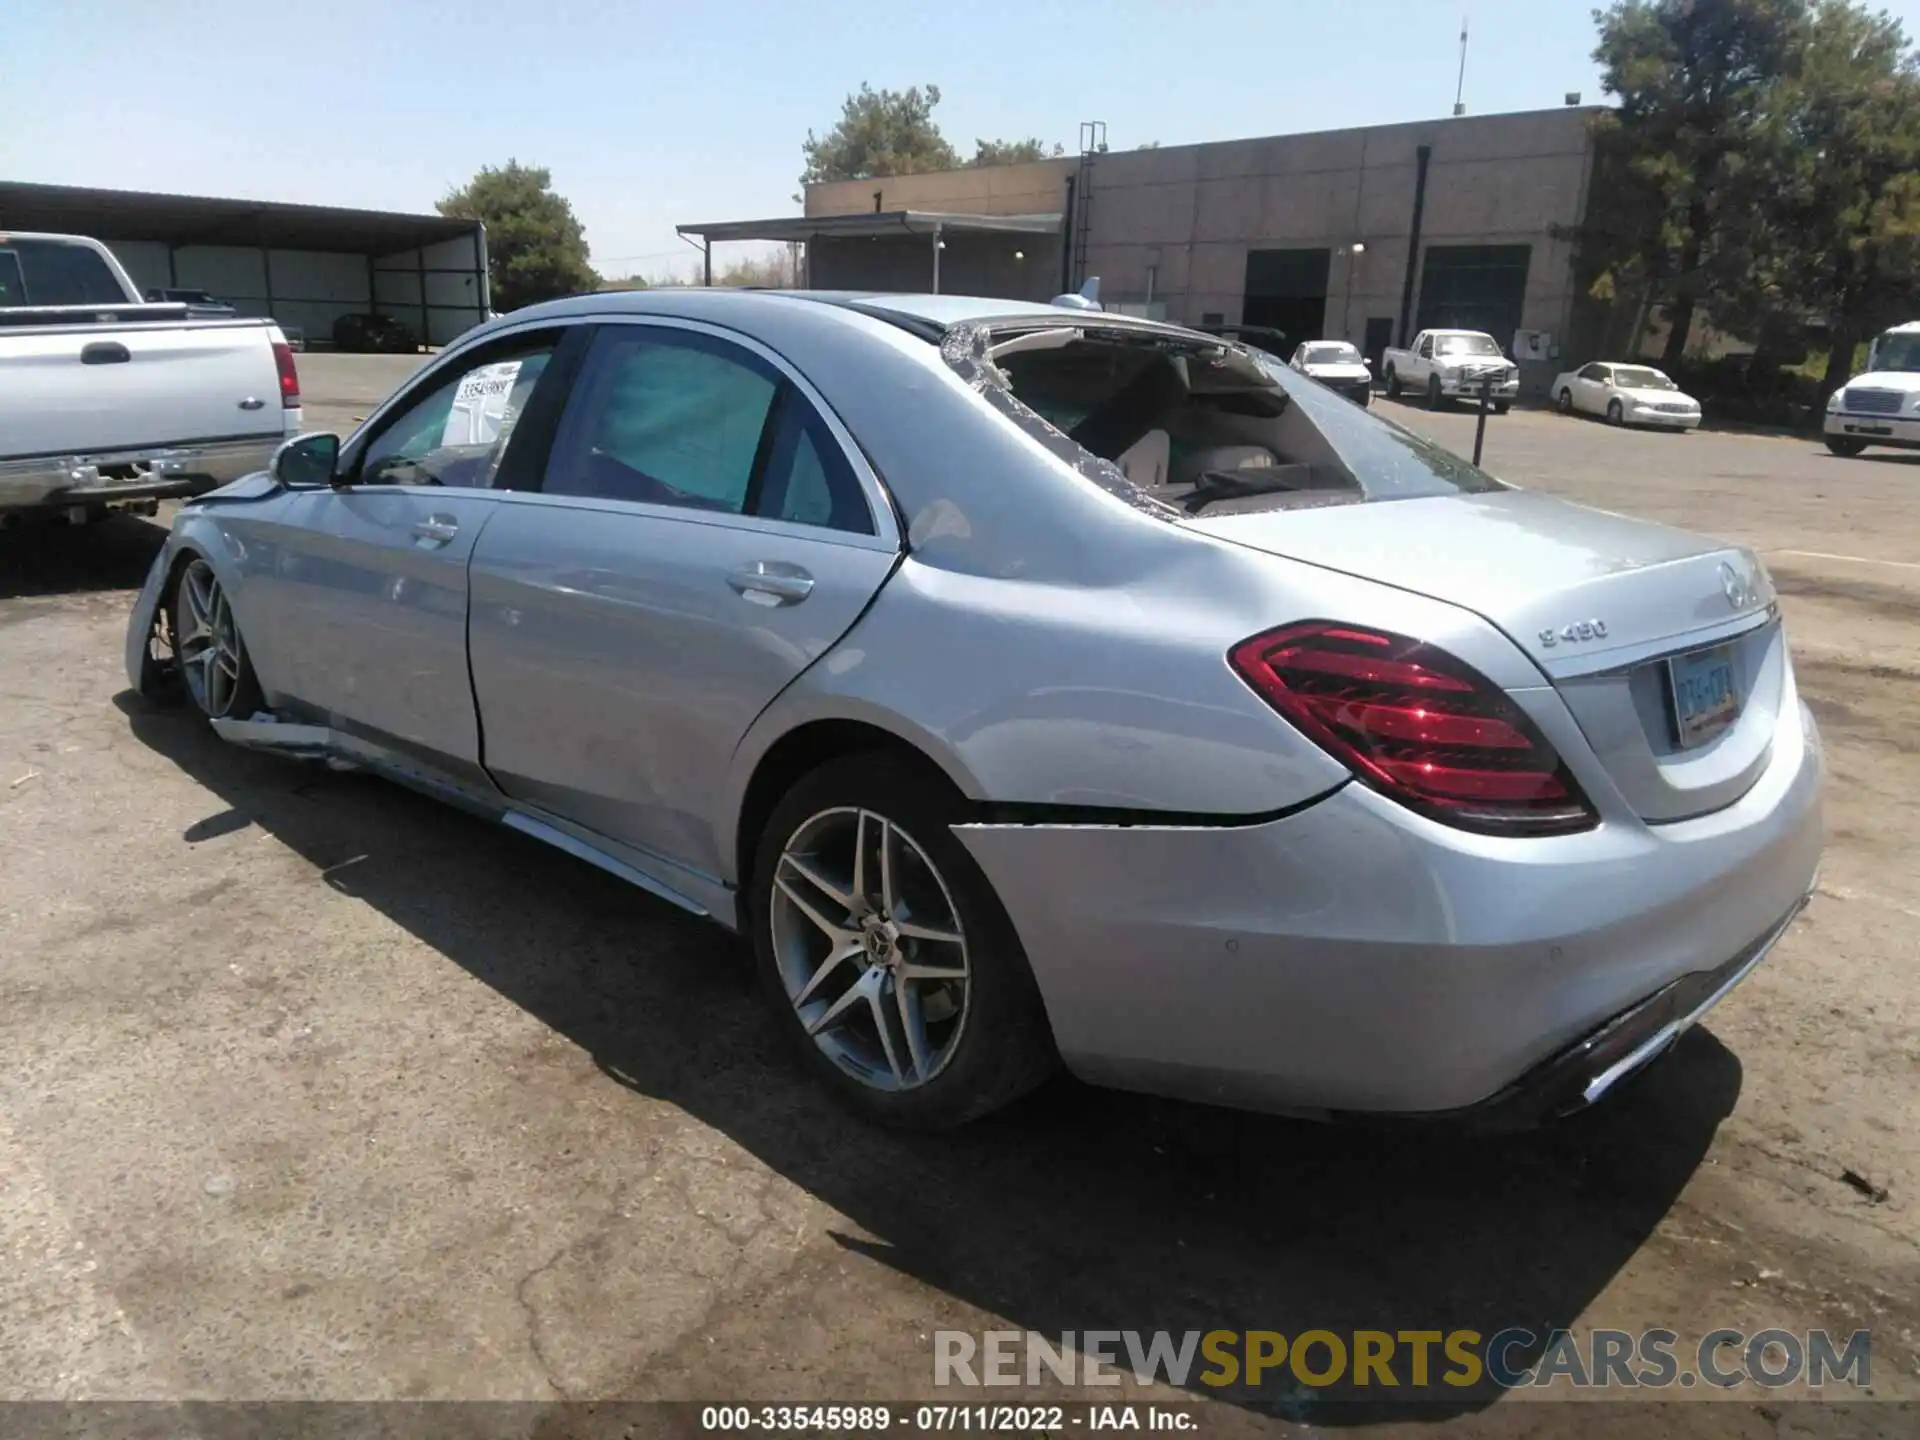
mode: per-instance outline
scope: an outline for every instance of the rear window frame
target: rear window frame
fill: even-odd
[[[1203,349],[1224,349],[1242,355],[1303,413],[1358,486],[1277,492],[1256,513],[1343,503],[1372,503],[1500,492],[1514,488],[1429,439],[1360,407],[1295,370],[1285,361],[1249,345],[1172,325],[1097,312],[1064,311],[1058,316],[1028,314],[966,321],[942,328],[939,347],[943,361],[998,412],[1081,476],[1141,511],[1178,522],[1209,518],[1206,508],[1194,513],[1170,504],[1130,480],[1117,464],[1092,454],[1014,394],[990,356],[992,344],[1024,333],[1063,328],[1111,331]],[[1393,493],[1372,489],[1351,451],[1352,436],[1373,434],[1404,447],[1437,483],[1399,488]],[[1345,432],[1350,444],[1343,447],[1338,433]]]

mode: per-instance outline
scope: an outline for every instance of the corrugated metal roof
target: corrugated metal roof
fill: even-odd
[[[104,240],[144,240],[181,245],[236,245],[383,255],[470,234],[477,222],[440,216],[349,209],[252,200],[151,193],[0,181],[0,229],[78,234]]]

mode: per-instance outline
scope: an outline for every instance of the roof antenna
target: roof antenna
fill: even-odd
[[[1099,302],[1099,277],[1095,276],[1088,279],[1077,293],[1056,296],[1051,303],[1062,308],[1089,310],[1099,310],[1103,308]]]
[[[1453,108],[1453,116],[1458,117],[1465,115],[1465,107],[1463,102],[1464,76],[1469,38],[1467,13],[1463,10],[1462,27],[1460,38],[1460,59],[1455,102]]]

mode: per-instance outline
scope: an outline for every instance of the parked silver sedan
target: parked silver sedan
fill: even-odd
[[[128,630],[129,678],[148,694],[181,689],[228,741],[368,768],[476,810],[751,937],[766,987],[807,1064],[858,1109],[889,1124],[951,1126],[1013,1099],[1060,1063],[1098,1083],[1307,1114],[1381,1112],[1528,1122],[1584,1106],[1658,1053],[1761,960],[1805,901],[1821,851],[1822,762],[1764,567],[1741,548],[1517,490],[1229,340],[1123,316],[993,300],[686,290],[591,296],[513,312],[464,336],[350,437],[304,436],[260,474],[188,505],[156,560]]]

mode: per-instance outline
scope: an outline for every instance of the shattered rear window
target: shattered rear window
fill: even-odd
[[[1169,519],[1495,491],[1510,488],[1437,444],[1378,417],[1257,349],[1187,332],[1101,325],[1093,316],[1065,315],[1058,319],[956,324],[941,339],[942,358],[993,408],[1078,473],[1145,512]],[[1005,348],[1025,336],[1030,348]]]
[[[990,356],[991,332],[986,326],[964,322],[948,329],[940,344],[942,359],[996,411],[1085,478],[1146,513],[1168,520],[1179,519],[1181,512],[1133,484],[1119,467],[1084,450],[1067,435],[1013,395],[1005,375],[994,365]]]

